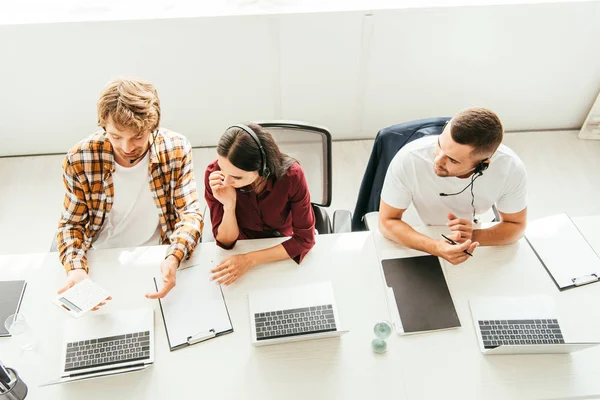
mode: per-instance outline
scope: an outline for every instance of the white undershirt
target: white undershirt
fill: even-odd
[[[103,226],[96,236],[92,245],[95,248],[133,247],[159,244],[160,236],[159,216],[149,184],[149,151],[144,158],[136,165],[131,167],[124,167],[115,162],[115,170],[112,176],[114,189],[113,205],[111,210],[106,217]]]

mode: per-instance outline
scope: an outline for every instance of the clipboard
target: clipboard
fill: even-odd
[[[171,352],[209,339],[234,332],[229,313],[222,292],[221,287],[210,279],[210,265],[196,264],[177,271],[177,285],[163,298],[159,302],[169,345]],[[157,292],[162,286],[162,276],[154,277],[154,282]]]
[[[525,235],[526,240],[560,291],[574,288],[591,283],[598,282],[600,275],[600,258],[580,231],[567,214],[563,213],[529,222]]]

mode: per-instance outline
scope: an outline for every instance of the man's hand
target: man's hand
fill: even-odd
[[[452,239],[459,243],[463,243],[467,241],[472,239],[473,230],[472,221],[466,219],[458,218],[453,214],[449,212],[447,216],[449,220],[446,225],[448,226],[453,233],[459,234]]]
[[[161,264],[161,271],[163,279],[163,286],[161,290],[157,292],[153,293],[147,293],[145,298],[153,299],[162,298],[166,296],[169,292],[176,284],[176,272],[179,266],[179,260],[174,256],[170,254]]]
[[[89,278],[87,272],[83,269],[74,269],[69,271],[67,275],[67,281],[64,287],[58,290],[57,294],[61,294],[72,287],[76,284],[84,280]],[[98,310],[101,306],[105,305],[107,301],[113,298],[109,296],[108,298],[101,302],[95,307],[91,310],[94,311]]]
[[[436,253],[434,255],[444,258],[447,261],[454,265],[457,265],[467,260],[470,256],[464,252],[465,250],[472,254],[476,248],[480,244],[477,242],[473,242],[472,243],[470,239],[461,244],[455,245],[449,243],[445,240],[441,240],[437,241],[436,249]],[[457,242],[458,233],[454,233],[449,237]]]
[[[237,194],[235,189],[232,185],[225,186],[224,183],[225,175],[220,171],[215,171],[210,174],[209,179],[209,183],[214,197],[225,207],[231,208],[235,206],[237,198]]]
[[[210,280],[217,280],[217,284],[222,284],[229,285],[238,279],[257,263],[250,254],[242,254],[225,258],[217,267],[210,271],[214,274]]]

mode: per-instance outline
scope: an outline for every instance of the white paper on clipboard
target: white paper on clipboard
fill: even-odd
[[[185,346],[226,333],[232,332],[233,328],[220,286],[210,279],[211,275],[210,270],[212,266],[208,264],[206,265],[199,264],[177,271],[176,286],[163,298],[159,300],[171,351]],[[156,276],[155,281],[159,291],[163,284],[162,276]]]

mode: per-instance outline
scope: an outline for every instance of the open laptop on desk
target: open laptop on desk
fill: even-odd
[[[249,300],[252,343],[257,346],[338,336],[347,332],[341,329],[340,323],[332,286],[330,282],[320,282],[312,284],[287,288],[271,289],[249,293]]]
[[[41,385],[42,386],[142,370],[150,366],[154,360],[154,315],[152,309],[136,309],[98,315],[88,315],[80,319],[69,319],[65,325],[63,343],[61,371],[61,378]]]
[[[574,343],[569,341],[564,335],[560,324],[560,320],[554,308],[554,304],[550,298],[541,296],[520,298],[500,297],[477,298],[469,301],[477,337],[481,350],[485,354],[533,354],[568,353],[580,350],[600,344],[600,342]]]

